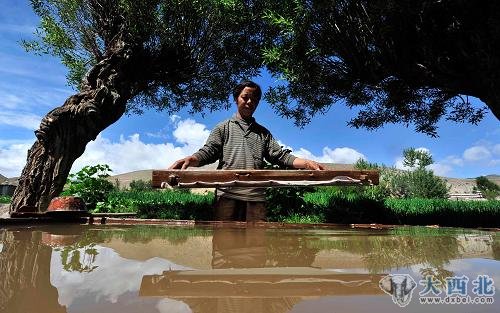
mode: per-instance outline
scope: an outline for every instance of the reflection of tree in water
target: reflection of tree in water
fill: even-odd
[[[0,255],[0,271],[1,275],[0,284],[0,312],[49,312],[53,313],[66,312],[66,308],[58,303],[58,292],[56,288],[50,284],[50,268],[52,248],[42,243],[42,232],[38,231],[14,231],[4,230],[0,232],[0,243],[4,246]]]
[[[63,248],[57,248],[53,250],[61,252],[61,260],[64,270],[71,272],[72,271],[76,271],[81,273],[85,272],[89,273],[96,269],[98,266],[93,265],[99,252],[95,248],[95,243],[89,243],[84,240],[68,246],[64,246]]]
[[[60,252],[63,269],[67,271],[87,272],[91,272],[97,268],[94,264],[98,255],[98,251],[95,247],[97,243],[107,242],[113,239],[119,239],[126,243],[148,243],[155,239],[165,239],[174,244],[181,244],[187,241],[188,238],[195,236],[210,236],[210,231],[204,229],[175,227],[136,226],[128,227],[92,229],[82,229],[81,234],[75,242],[53,249]]]
[[[309,242],[316,247],[323,249],[335,249],[361,255],[367,269],[372,273],[384,272],[396,268],[406,267],[416,264],[425,264],[435,268],[442,269],[452,259],[459,257],[459,244],[457,238],[434,229],[424,228],[409,228],[405,230],[395,230],[379,235],[359,236],[355,235],[336,240],[321,240],[314,242]]]

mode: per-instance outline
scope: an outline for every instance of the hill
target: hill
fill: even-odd
[[[152,169],[147,170],[140,170],[111,176],[107,179],[115,185],[118,184],[122,188],[128,188],[130,184],[133,180],[141,180],[146,181],[151,180],[152,174]],[[464,178],[466,179],[457,178],[443,177],[451,187],[450,193],[471,193],[475,185],[476,187],[475,178]],[[329,163],[325,164],[329,169],[338,170],[350,170],[354,169],[353,164],[337,164]],[[5,183],[17,185],[17,178],[8,178],[0,174],[0,184]],[[500,175],[494,174],[484,176],[490,180],[500,186]],[[215,169],[215,164],[199,168],[192,168],[189,170],[206,170]]]

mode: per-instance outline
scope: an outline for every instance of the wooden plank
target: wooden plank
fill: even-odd
[[[298,186],[301,182],[323,182],[330,185],[377,185],[379,182],[379,173],[375,170],[153,170],[152,177],[152,186],[155,188],[162,188],[162,182],[174,187],[184,187],[181,185],[195,183],[186,188],[207,187],[207,185],[220,183],[231,182],[235,183],[242,182],[254,183],[255,186],[262,182],[261,186],[274,186],[268,181],[293,182],[297,182]]]
[[[252,298],[297,297],[325,296],[330,295],[378,295],[383,293],[379,286],[379,282],[384,275],[380,274],[341,274],[319,269],[313,274],[311,270],[301,273],[302,268],[290,268],[289,272],[295,271],[297,273],[281,273],[280,268],[269,268],[253,269],[240,269],[216,269],[205,271],[167,271],[160,275],[144,275],[140,287],[139,296],[155,296],[193,298],[215,298],[238,297]]]

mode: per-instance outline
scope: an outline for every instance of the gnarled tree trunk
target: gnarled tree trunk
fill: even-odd
[[[45,212],[51,199],[59,195],[63,188],[72,165],[76,159],[82,155],[88,142],[95,139],[100,132],[120,118],[125,111],[127,102],[138,90],[140,70],[136,74],[135,68],[142,68],[135,57],[139,50],[118,41],[109,51],[105,57],[88,72],[82,83],[81,92],[69,97],[62,106],[50,111],[43,119],[39,129],[35,132],[37,140],[28,152],[27,163],[22,173],[12,199],[10,213],[35,212]]]

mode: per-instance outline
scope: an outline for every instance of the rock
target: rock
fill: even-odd
[[[10,217],[9,210],[10,204],[0,204],[0,218],[8,218]]]
[[[47,211],[51,212],[58,211],[56,212],[65,211],[86,211],[86,207],[84,202],[82,198],[74,196],[64,196],[60,197],[57,197],[52,199],[50,203]]]

